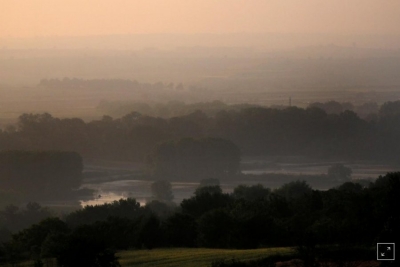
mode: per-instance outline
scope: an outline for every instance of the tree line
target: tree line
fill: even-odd
[[[238,175],[240,172],[240,166],[241,154],[239,148],[231,141],[219,138],[208,138],[196,139],[186,138],[175,142],[171,141],[160,144],[147,156],[145,161],[150,175],[156,179],[193,180],[198,180],[202,177],[226,177]]]
[[[274,246],[296,246],[300,248],[313,249],[323,245],[356,246],[374,246],[378,242],[396,242],[400,223],[399,219],[400,173],[389,173],[364,187],[356,183],[348,182],[326,191],[313,190],[305,181],[294,181],[274,190],[259,185],[249,186],[243,185],[236,187],[232,193],[223,193],[218,185],[211,185],[216,181],[210,180],[197,189],[192,197],[183,201],[178,207],[170,206],[168,202],[154,201],[145,206],[141,206],[133,199],[121,200],[98,206],[89,206],[68,215],[63,219],[49,218],[14,235],[10,241],[2,245],[0,255],[3,261],[14,262],[31,259],[39,264],[49,258],[55,258],[61,266],[118,266],[114,251],[125,249],[150,249],[160,247],[196,247],[219,248],[238,248],[242,249]],[[105,264],[95,265],[97,261]]]
[[[41,87],[58,89],[62,88],[75,89],[80,89],[84,88],[87,89],[104,90],[127,89],[134,91],[140,91],[163,90],[178,90],[184,85],[180,84],[175,86],[173,83],[165,84],[161,82],[151,83],[140,83],[136,80],[116,79],[88,79],[70,78],[66,77],[62,79],[54,78],[56,79],[42,79],[37,86]]]
[[[0,151],[0,209],[3,205],[12,203],[17,204],[26,202],[37,201],[56,200],[60,201],[65,200],[79,200],[83,198],[92,198],[93,191],[85,188],[80,188],[83,180],[83,161],[81,156],[77,152],[57,151],[29,151],[16,150],[12,151]]]
[[[256,107],[244,108],[239,110],[219,111],[213,116],[209,116],[199,110],[188,115],[165,119],[143,115],[136,111],[116,119],[108,116],[87,123],[78,118],[66,119],[55,118],[49,114],[24,114],[20,116],[16,127],[10,126],[0,132],[0,150],[59,150],[76,151],[84,157],[91,157],[120,160],[144,161],[158,144],[170,141],[178,141],[183,138],[220,138],[232,141],[240,150],[243,156],[276,156],[295,155],[326,159],[361,159],[382,160],[398,162],[400,153],[400,142],[398,138],[400,134],[400,101],[384,103],[375,120],[363,120],[356,113],[347,110],[338,114],[329,114],[317,107],[310,107],[305,109],[294,107],[279,109]]]
[[[221,101],[217,100],[210,102],[199,102],[186,104],[182,101],[169,101],[165,103],[157,102],[145,103],[147,102],[127,101],[109,101],[103,100],[98,104],[97,109],[111,116],[122,116],[129,113],[133,110],[147,116],[167,118],[189,115],[197,110],[200,110],[209,116],[215,116],[218,112],[223,110],[228,111],[234,110],[238,111],[245,108],[249,108],[260,107],[260,105],[250,104],[227,104]],[[380,106],[375,102],[367,102],[359,105],[355,105],[350,102],[340,102],[332,100],[325,102],[313,102],[308,105],[310,107],[316,107],[322,109],[328,114],[339,114],[347,110],[355,112],[360,117],[367,120],[371,120],[376,119],[380,109]],[[287,105],[272,105],[271,108],[284,109],[288,107]]]

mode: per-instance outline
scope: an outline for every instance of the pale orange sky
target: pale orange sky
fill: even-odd
[[[321,33],[348,34],[400,34],[400,0],[0,0],[0,37],[65,36],[146,33],[221,33],[244,32]]]

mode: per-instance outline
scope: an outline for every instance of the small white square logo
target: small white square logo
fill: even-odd
[[[395,260],[395,243],[377,243],[377,260],[381,261],[382,260]]]

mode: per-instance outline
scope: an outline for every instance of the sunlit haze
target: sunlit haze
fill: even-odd
[[[297,0],[189,0],[89,0],[82,1],[73,0],[0,0],[0,37],[68,36],[123,34],[148,33],[223,33],[248,32],[303,33],[360,34],[400,34],[400,0],[338,0],[334,1],[312,0],[301,1]]]

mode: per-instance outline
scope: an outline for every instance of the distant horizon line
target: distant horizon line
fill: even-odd
[[[271,35],[294,36],[302,36],[306,35],[323,36],[332,36],[351,37],[362,36],[366,37],[379,36],[396,37],[400,37],[400,33],[338,33],[316,32],[256,32],[243,31],[239,32],[231,32],[217,33],[209,32],[187,33],[172,32],[166,33],[158,32],[150,33],[119,33],[99,34],[77,35],[46,35],[24,36],[0,36],[0,39],[29,39],[52,38],[81,38],[112,37],[119,36],[117,37],[132,36],[164,36],[170,35],[183,36],[188,36],[211,35],[215,36],[236,35]]]

